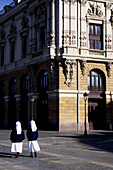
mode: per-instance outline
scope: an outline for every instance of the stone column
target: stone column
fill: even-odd
[[[10,98],[9,96],[4,96],[5,103],[5,107],[4,120],[4,128],[7,128],[8,126],[8,111]]]

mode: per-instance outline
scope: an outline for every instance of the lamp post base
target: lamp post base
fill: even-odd
[[[85,130],[84,133],[84,135],[87,135],[87,130]]]

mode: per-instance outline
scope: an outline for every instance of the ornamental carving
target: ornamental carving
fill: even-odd
[[[11,24],[10,28],[9,32],[10,30],[10,34],[15,34],[17,29],[15,24]]]
[[[85,6],[87,2],[87,0],[81,0],[81,5]]]
[[[86,61],[81,61],[81,67],[82,75],[84,76],[85,75],[86,65]]]
[[[112,47],[112,39],[109,37],[108,36],[105,40],[106,43],[105,47],[106,45],[106,49],[111,49]]]
[[[26,16],[22,18],[22,23],[21,21],[22,29],[28,28],[29,27],[28,22],[29,24],[29,20]]]
[[[72,44],[76,44],[76,38],[75,34],[72,34]]]
[[[81,47],[83,47],[87,45],[86,40],[87,40],[86,35],[81,35]]]
[[[36,86],[36,69],[35,65],[29,65],[28,68],[29,73],[30,85],[30,89],[34,90]]]
[[[88,14],[91,15],[96,15],[100,17],[103,15],[102,8],[101,4],[95,2],[93,3],[89,2]]]
[[[110,3],[106,3],[106,9],[110,10],[109,9],[111,8],[112,4]]]
[[[52,85],[54,83],[55,69],[55,61],[54,60],[50,60],[46,65],[49,76],[50,81]]]
[[[111,63],[107,63],[106,66],[107,76],[110,77],[111,75]]]
[[[76,62],[76,60],[66,60],[62,62],[63,72],[65,76],[65,84],[69,87],[73,85],[74,83],[73,79],[74,81],[74,73]]]

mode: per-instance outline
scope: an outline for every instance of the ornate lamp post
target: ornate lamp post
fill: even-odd
[[[112,130],[112,93],[110,91],[110,95],[111,105],[111,121],[110,126],[110,130]]]
[[[84,95],[85,107],[85,124],[84,135],[88,135],[87,134],[86,121],[86,101],[88,97],[88,94],[86,92],[82,95]]]
[[[31,120],[33,120],[33,106],[34,100],[34,96],[32,96],[31,99],[32,108],[31,113]]]

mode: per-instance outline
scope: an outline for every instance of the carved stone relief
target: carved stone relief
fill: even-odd
[[[85,75],[86,65],[86,61],[81,61],[81,67],[82,75],[84,76]]]
[[[54,32],[50,34],[48,32],[48,35],[46,39],[47,45],[50,45],[55,44],[55,33]]]
[[[63,35],[64,39],[64,44],[68,44],[68,45],[72,44],[76,44],[76,35],[75,34],[71,34],[71,36],[69,33],[65,33],[64,37]]]
[[[30,84],[30,88],[34,90],[36,86],[36,70],[35,65],[30,65],[29,67],[28,65],[29,76]]]
[[[28,22],[29,24],[29,20],[26,16],[22,18],[22,23],[21,21],[22,29],[27,28],[29,27]]]
[[[111,49],[112,47],[112,39],[109,37],[108,36],[105,40],[106,44],[106,49]]]
[[[81,47],[85,47],[87,45],[87,41],[85,40],[87,40],[86,35],[81,35]]]
[[[111,63],[107,63],[106,66],[107,76],[110,77],[111,75]]]
[[[110,3],[106,3],[106,9],[110,10],[109,9],[112,7],[112,4]]]
[[[87,2],[87,0],[81,0],[81,5],[85,6]]]
[[[53,84],[54,83],[55,69],[55,61],[54,60],[50,60],[46,65],[49,77],[50,83]]]
[[[96,15],[100,17],[104,15],[103,14],[102,3],[93,2],[89,2],[89,6],[88,11],[87,11],[89,15]]]
[[[9,32],[10,30],[10,34],[12,34],[16,33],[16,31],[17,29],[15,24],[11,24],[10,28]]]
[[[73,85],[74,83],[73,78],[74,80],[74,73],[76,62],[76,60],[66,60],[62,62],[63,72],[65,76],[65,84],[69,87]]]

